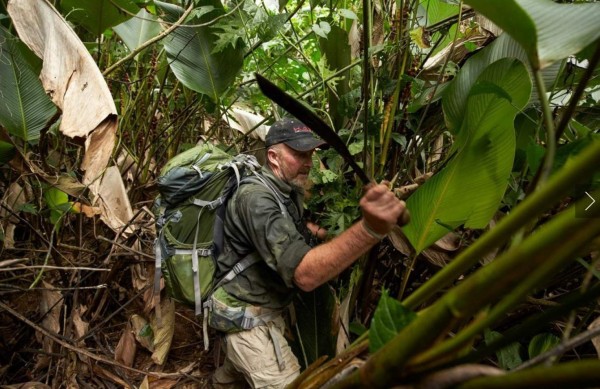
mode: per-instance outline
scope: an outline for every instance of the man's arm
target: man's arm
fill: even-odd
[[[363,214],[363,218],[337,237],[308,251],[297,267],[294,273],[294,283],[301,289],[305,291],[312,290],[338,275],[376,244],[380,240],[373,235],[385,235],[390,232],[406,209],[404,202],[399,200],[384,184],[370,186],[360,202]]]

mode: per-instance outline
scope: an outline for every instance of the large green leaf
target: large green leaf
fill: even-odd
[[[369,332],[369,342],[370,352],[374,353],[390,340],[396,336],[400,331],[416,318],[417,314],[403,306],[398,300],[389,296],[388,291],[384,289],[373,317]]]
[[[0,101],[0,123],[11,134],[29,142],[37,140],[41,131],[56,112],[56,107],[46,94],[38,77],[33,71],[23,56],[21,50],[28,50],[21,43],[4,28],[0,26],[0,93],[2,97]]]
[[[120,24],[133,17],[140,9],[133,0],[62,0],[61,7],[67,19],[82,26],[92,33],[98,36],[104,32],[107,28]]]
[[[133,51],[149,40],[155,37],[159,34],[161,29],[156,17],[142,8],[135,17],[130,19],[125,22],[118,25],[113,28],[121,38],[130,51]],[[135,57],[138,59],[139,55]]]
[[[319,41],[322,52],[325,54],[329,70],[333,71],[337,71],[347,67],[351,62],[351,49],[348,38],[348,32],[332,22],[331,31],[327,34],[327,38],[320,38]],[[349,70],[340,75],[334,88],[335,94],[329,89],[329,113],[332,118],[333,122],[335,128],[339,128],[343,125],[344,117],[341,113],[339,108],[340,96],[347,94],[350,90],[349,84],[350,76]]]
[[[446,166],[409,198],[408,205],[412,215],[411,223],[403,230],[417,252],[420,252],[455,228],[463,224],[469,228],[484,228],[495,213],[505,191],[515,155],[515,135],[513,122],[516,114],[527,103],[531,89],[531,82],[525,67],[521,61],[514,59],[503,59],[492,64],[483,71],[470,89],[463,119],[450,153],[451,157]]]
[[[479,76],[487,66],[503,58],[514,58],[519,59],[524,62],[528,70],[532,71],[527,61],[527,57],[522,47],[508,34],[502,34],[496,40],[469,59],[457,75],[455,79],[451,81],[444,94],[442,103],[447,127],[454,132],[459,128],[463,119],[468,96],[473,85]],[[557,63],[541,71],[545,86],[548,88],[552,86],[559,72],[560,64]],[[534,102],[538,100],[538,95],[535,89],[534,89],[530,99],[530,103]]]
[[[234,81],[243,64],[243,47],[239,42],[236,47],[228,46],[216,53],[212,53],[218,37],[219,30],[209,26],[202,27],[180,27],[176,29],[164,40],[164,44],[171,68],[176,77],[187,87],[197,92],[208,95],[214,102],[218,101],[219,97]],[[198,2],[198,6],[213,6],[213,11],[199,17],[192,18],[188,23],[195,24],[205,23],[225,13],[221,1],[213,0],[202,0]],[[180,7],[162,2],[154,1],[164,13],[164,19],[170,22],[177,20],[185,11]]]
[[[523,46],[534,69],[541,69],[556,61],[567,57],[578,52],[592,42],[600,38],[600,29],[597,24],[600,19],[600,3],[568,4],[558,4],[551,0],[466,0],[465,2],[487,17],[509,34]]]
[[[311,292],[302,292],[297,294],[294,301],[295,310],[297,321],[297,334],[296,341],[292,345],[296,355],[301,356],[300,361],[303,366],[306,367],[323,355],[333,356],[335,352],[337,333],[339,329],[339,324],[336,320],[337,304],[334,292],[328,284],[325,284]]]

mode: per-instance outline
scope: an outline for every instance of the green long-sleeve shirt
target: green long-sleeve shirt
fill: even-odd
[[[224,228],[225,242],[224,252],[218,259],[218,277],[222,276],[247,254],[258,255],[262,260],[245,270],[223,286],[226,292],[240,300],[253,305],[276,309],[283,308],[291,303],[296,288],[293,282],[293,276],[296,268],[304,256],[310,249],[303,235],[306,230],[302,217],[303,205],[303,195],[300,191],[277,178],[268,167],[263,167],[262,174],[283,196],[288,215],[282,214],[277,198],[270,189],[261,184],[252,182],[241,185],[228,203]]]

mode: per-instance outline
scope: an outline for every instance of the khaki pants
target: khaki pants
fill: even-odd
[[[246,331],[236,332],[225,336],[225,347],[226,351],[225,362],[215,373],[213,377],[213,385],[216,389],[235,388],[245,388],[249,386],[254,389],[261,388],[283,388],[290,383],[299,375],[300,367],[298,361],[284,336],[285,324],[283,318],[280,317],[272,321],[268,322],[266,326],[258,326]],[[276,337],[281,349],[281,356],[286,368],[280,370],[273,341],[271,336]]]

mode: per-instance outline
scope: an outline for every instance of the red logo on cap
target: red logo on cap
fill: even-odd
[[[302,127],[293,127],[293,131],[297,133],[300,132],[311,132],[311,131],[308,127],[304,126]]]

